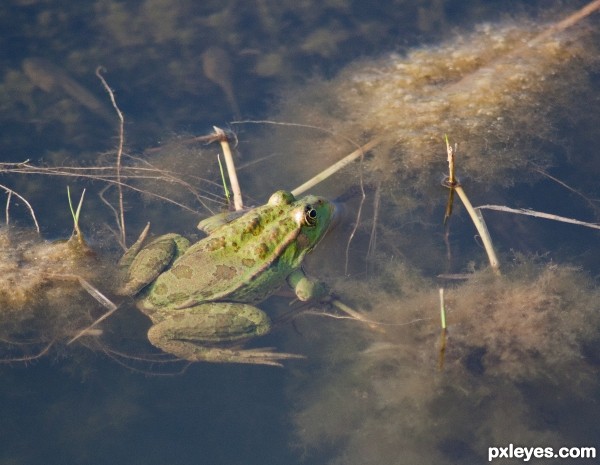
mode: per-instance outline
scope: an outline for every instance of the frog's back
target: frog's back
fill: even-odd
[[[299,230],[292,216],[279,214],[273,215],[270,208],[260,207],[230,223],[217,228],[211,235],[193,245],[173,264],[172,268],[161,275],[156,281],[149,297],[155,306],[171,305],[183,307],[202,302],[225,300],[251,303],[263,300],[280,287],[291,272],[299,267],[301,259],[298,255],[295,247],[290,247],[296,240]]]

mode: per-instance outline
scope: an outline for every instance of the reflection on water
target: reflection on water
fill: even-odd
[[[2,366],[0,463],[181,463],[483,463],[489,446],[598,446],[599,303],[597,233],[538,220],[485,212],[502,264],[502,277],[489,273],[469,222],[457,203],[447,232],[441,225],[447,194],[438,184],[446,169],[443,133],[458,143],[458,175],[473,203],[527,207],[589,221],[598,221],[598,159],[594,157],[599,116],[591,102],[597,94],[597,16],[581,21],[561,35],[531,47],[547,23],[569,13],[525,2],[442,1],[378,2],[367,9],[352,1],[299,2],[169,2],[150,0],[142,2],[83,2],[65,12],[48,2],[16,1],[2,7],[4,69],[0,89],[2,162],[32,160],[1,172],[0,183],[24,195],[35,207],[45,238],[67,238],[72,228],[65,185],[88,188],[80,223],[97,256],[5,229],[0,230],[3,256],[0,286],[2,354],[6,360],[48,352],[32,365],[15,362]],[[129,237],[134,238],[149,219],[155,232],[180,232],[195,238],[197,220],[224,207],[215,147],[201,144],[193,137],[235,116],[277,119],[313,127],[237,125],[240,179],[248,204],[263,204],[275,189],[291,189],[368,140],[378,140],[373,152],[315,188],[314,193],[345,202],[346,217],[307,260],[307,272],[327,280],[340,298],[383,325],[370,325],[306,313],[291,320],[285,316],[290,298],[274,297],[263,305],[280,324],[261,344],[309,358],[286,363],[286,369],[203,364],[166,366],[144,337],[150,322],[127,302],[95,332],[66,347],[73,333],[106,311],[73,279],[57,279],[77,275],[112,294],[111,262],[121,253],[115,237],[113,213],[97,195],[114,181],[115,117],[111,125],[109,98],[92,74],[99,64],[109,69],[105,75],[126,118],[126,151],[122,169]],[[448,329],[443,369],[439,370],[440,338],[438,287],[445,286]],[[13,196],[9,210],[11,222],[27,227],[30,219]],[[537,20],[495,20],[509,8]],[[52,176],[32,176],[42,163],[55,167]],[[102,194],[110,204],[118,204],[114,186]],[[469,275],[469,279],[440,280],[439,275]]]

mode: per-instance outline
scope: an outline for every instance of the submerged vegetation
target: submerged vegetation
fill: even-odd
[[[344,443],[344,453],[331,463],[414,463],[418,458],[433,463],[479,463],[488,444],[502,444],[507,441],[545,441],[553,445],[573,434],[566,425],[538,423],[542,411],[561,411],[592,396],[597,384],[597,355],[592,355],[599,341],[600,315],[598,304],[600,288],[583,273],[571,267],[532,263],[530,258],[516,257],[514,263],[501,278],[487,270],[474,273],[466,283],[446,290],[448,337],[444,370],[439,371],[437,363],[440,327],[436,312],[437,288],[433,283],[416,275],[414,271],[397,264],[388,265],[386,282],[346,280],[335,283],[340,292],[355,296],[353,304],[369,311],[369,319],[381,322],[376,331],[364,328],[357,334],[356,323],[330,322],[311,346],[315,352],[327,352],[327,359],[313,372],[310,381],[304,374],[294,387],[293,396],[303,400],[295,416],[299,440],[305,445],[322,448]],[[590,420],[597,412],[597,408],[581,415]],[[593,440],[593,433],[577,438],[583,442]],[[498,417],[502,411],[504,418],[500,425]]]

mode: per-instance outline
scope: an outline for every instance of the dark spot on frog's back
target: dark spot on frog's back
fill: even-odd
[[[224,237],[220,236],[220,237],[211,238],[207,240],[206,245],[206,250],[210,251],[214,251],[225,247],[226,245],[226,241]]]
[[[263,243],[259,243],[254,250],[255,255],[257,256],[259,260],[260,260],[264,259],[269,251],[269,249],[267,245]]]
[[[243,260],[242,258],[242,265],[243,265],[249,268],[255,265],[256,261],[253,259],[248,258],[244,258]]]
[[[236,276],[237,272],[236,268],[232,266],[220,265],[216,265],[214,275],[216,279],[221,280],[228,280],[232,279]]]
[[[191,267],[186,265],[179,265],[181,266],[176,266],[172,268],[171,273],[172,271],[173,275],[179,279],[191,279],[193,276],[193,272]]]
[[[243,234],[250,234],[254,236],[258,236],[261,232],[262,230],[262,226],[260,220],[261,219],[257,216],[251,218],[249,222],[246,225],[243,231]]]

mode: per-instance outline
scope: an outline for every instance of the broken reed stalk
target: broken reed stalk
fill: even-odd
[[[446,136],[446,144],[449,169],[449,177],[444,181],[444,186],[455,191],[458,195],[470,216],[481,238],[489,260],[491,268],[496,274],[500,274],[499,267],[499,262],[497,257],[488,231],[482,216],[476,212],[459,182],[454,176],[454,155],[455,151],[450,144]],[[447,212],[452,210],[447,208]]]
[[[215,126],[213,126],[215,133],[218,137],[223,152],[231,187],[233,193],[234,205],[235,210],[239,211],[243,209],[243,203],[241,189],[239,183],[231,150],[226,133],[221,129]]]
[[[382,138],[378,137],[366,143],[342,159],[332,165],[301,185],[291,191],[292,195],[297,196],[307,191],[352,162],[362,156],[381,142]]]
[[[126,231],[124,215],[124,208],[123,193],[121,179],[121,164],[124,142],[124,117],[116,102],[113,90],[108,85],[101,73],[106,70],[102,67],[98,67],[96,70],[96,75],[100,80],[103,86],[109,95],[112,104],[119,118],[119,138],[116,163],[116,182],[118,191],[119,205],[119,214],[117,223],[119,228],[121,237],[120,238],[121,245],[126,249]]]
[[[438,366],[441,371],[444,366],[446,346],[447,340],[446,317],[445,303],[444,294],[444,288],[439,288],[440,306],[441,331],[440,340],[439,362]]]

